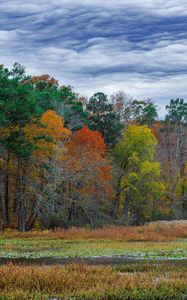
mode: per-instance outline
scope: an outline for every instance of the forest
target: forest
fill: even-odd
[[[143,100],[137,100],[122,91],[118,91],[109,97],[102,92],[96,93],[88,99],[76,93],[71,86],[60,85],[58,81],[47,74],[32,76],[27,75],[25,68],[16,62],[10,70],[0,64],[0,222],[1,228],[12,228],[23,232],[33,229],[48,229],[78,227],[84,227],[93,228],[111,224],[116,225],[142,225],[148,222],[159,220],[187,219],[187,103],[184,99],[176,98],[168,100],[165,117],[160,119],[158,107],[151,99]]]

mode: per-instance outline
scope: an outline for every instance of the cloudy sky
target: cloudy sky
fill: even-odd
[[[27,67],[28,74],[39,74],[48,73],[58,79],[61,84],[70,84],[82,95],[89,96],[95,92],[101,91],[111,94],[118,90],[122,90],[138,99],[152,98],[160,107],[160,114],[162,114],[166,103],[172,98],[181,97],[187,99],[187,0],[52,0],[48,1],[40,0],[0,0],[0,62],[9,67],[16,61]]]

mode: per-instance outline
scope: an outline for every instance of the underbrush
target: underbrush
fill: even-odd
[[[117,269],[110,267],[103,267],[89,266],[82,264],[78,264],[68,265],[64,267],[60,266],[47,267],[29,266],[21,266],[9,264],[0,266],[0,299],[7,300],[30,300],[45,300],[53,298],[71,300],[77,299],[104,300],[145,300],[152,299],[183,300],[187,291],[187,276],[185,268],[171,269],[161,267],[150,270],[148,267],[143,273],[138,271],[131,266],[132,272],[126,268]]]

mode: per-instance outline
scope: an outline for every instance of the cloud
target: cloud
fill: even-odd
[[[78,0],[51,0],[49,3],[43,0],[34,0],[30,3],[20,0],[1,0],[0,7],[0,52],[1,62],[10,67],[13,62],[18,61],[27,67],[28,72],[35,74],[48,73],[54,76],[64,84],[71,84],[80,93],[89,96],[94,92],[101,90],[109,94],[121,89],[137,98],[153,98],[162,108],[171,98],[180,97],[187,97],[187,88],[185,83],[187,78],[187,34],[186,29],[187,1],[143,0],[145,1],[115,0],[86,0],[82,1]]]

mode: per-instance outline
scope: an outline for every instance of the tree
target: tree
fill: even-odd
[[[132,225],[138,225],[143,224],[152,220],[153,219],[162,196],[163,196],[165,191],[165,187],[161,181],[160,164],[157,162],[144,161],[138,165],[136,170],[131,170],[126,179],[124,176],[124,181],[122,184],[124,188],[123,194],[126,198],[126,201],[124,211],[124,215],[126,220]]]
[[[158,117],[157,108],[155,104],[149,99],[145,101],[143,101],[133,100],[131,103],[131,109],[130,107],[131,113],[131,119],[133,120],[140,125],[147,125],[150,127],[156,121]]]
[[[131,96],[127,94],[122,91],[117,91],[119,92],[115,93],[111,96],[111,100],[113,105],[113,110],[119,114],[120,115],[120,119],[124,126],[128,126],[129,121],[130,123],[131,115],[131,104],[133,100]]]
[[[19,71],[18,67],[16,71],[15,68],[11,71],[7,69],[1,68],[0,73],[0,112],[1,110],[0,126],[4,128],[4,134],[1,135],[1,144],[6,150],[9,156],[10,152],[14,154],[17,158],[18,172],[19,198],[19,227],[21,231],[25,231],[25,202],[23,188],[23,180],[22,167],[23,161],[29,157],[34,149],[34,145],[31,144],[25,137],[24,132],[24,128],[32,119],[37,113],[37,104],[33,92],[32,88],[27,84],[23,85],[20,84],[20,78],[22,79],[23,70]],[[8,201],[8,193],[6,193],[6,201]],[[8,155],[7,158],[7,166],[9,162]],[[7,202],[5,206],[8,206]]]
[[[82,102],[82,98],[78,97],[80,96],[74,92],[71,86],[62,86],[60,89],[60,95],[62,107],[62,113],[64,117],[65,122],[65,126],[73,132],[74,132],[82,128],[83,126],[88,124],[88,114],[84,107],[83,100]]]
[[[172,211],[173,217],[176,217],[175,207],[176,205],[176,200],[179,199],[182,204],[181,208],[183,212],[182,211],[183,218],[186,213],[185,209],[187,200],[187,196],[185,192],[185,165],[187,157],[186,154],[186,137],[187,133],[186,129],[187,125],[187,103],[182,99],[175,99],[177,100],[172,99],[169,105],[166,106],[167,114],[165,120],[164,132],[165,136],[166,150],[168,154],[168,174],[170,183],[172,186],[170,190],[170,196],[172,200]],[[179,196],[179,192],[176,198],[176,190],[180,181],[181,192]]]
[[[120,91],[110,97],[110,102],[106,94],[100,92],[93,95],[88,101],[75,92],[71,86],[60,86],[56,79],[47,74],[36,76],[26,76],[25,68],[16,62],[10,70],[0,64],[0,225],[17,228],[22,231],[31,229],[34,225],[35,221],[39,221],[42,227],[69,226],[82,226],[88,223],[93,226],[114,221],[122,221],[128,224],[137,225],[164,216],[176,218],[185,218],[187,214],[187,150],[187,103],[182,99],[172,99],[166,107],[167,113],[164,121],[158,121],[157,107],[151,100],[139,101]]]
[[[110,148],[114,146],[119,138],[121,131],[123,127],[122,123],[120,121],[120,115],[119,113],[114,111],[114,109],[113,104],[108,102],[107,96],[104,93],[98,92],[91,97],[86,107],[89,113],[89,128],[92,130],[97,130],[103,135],[105,142]]]
[[[102,135],[97,131],[92,131],[86,126],[85,126],[75,134],[70,141],[66,142],[67,154],[67,158],[63,162],[63,168],[69,178],[68,191],[68,197],[70,199],[70,205],[68,208],[68,219],[71,220],[76,210],[81,210],[92,225],[94,224],[94,220],[97,221],[99,217],[99,211],[100,203],[105,199],[110,199],[112,194],[111,179],[111,167],[108,160],[106,158],[106,146]]]
[[[145,212],[145,206],[147,210],[151,210],[151,206],[155,200],[156,195],[158,195],[158,189],[162,190],[160,180],[160,166],[153,161],[157,142],[155,137],[147,126],[139,126],[131,125],[123,134],[123,138],[115,147],[113,151],[114,158],[117,166],[118,174],[116,181],[116,195],[113,204],[112,211],[112,215],[115,215],[120,202],[120,199],[123,198],[123,214],[126,221],[129,222],[129,216],[130,218],[130,222],[136,223],[145,221],[147,216],[142,213],[141,217],[137,212],[136,207],[139,207],[139,212]],[[152,185],[153,189],[149,189]],[[147,200],[150,199],[151,203]]]
[[[46,111],[50,109],[56,111],[56,110],[59,106],[61,101],[60,96],[59,85],[58,81],[54,78],[47,74],[42,74],[44,75],[32,76],[34,77],[29,76],[20,82],[24,85],[26,84],[31,86],[33,90],[39,109],[39,111],[40,115],[44,113]]]
[[[27,170],[25,177],[25,191],[27,198],[27,227],[30,229],[36,217],[40,217],[41,219],[48,218],[50,213],[54,213],[56,209],[59,209],[58,205],[59,197],[63,198],[59,193],[61,183],[63,175],[61,168],[61,162],[64,158],[65,155],[64,150],[64,145],[71,135],[70,131],[64,127],[64,118],[59,116],[53,111],[48,109],[41,117],[39,122],[28,124],[25,128],[25,134],[28,140],[35,145],[35,149],[30,160],[24,166]]]
[[[56,79],[47,74],[37,76],[29,77],[23,80],[22,79],[22,84],[30,84],[34,90],[36,99],[40,110],[40,114],[41,114],[48,110],[52,110],[56,112],[59,116],[63,116],[65,122],[65,126],[73,132],[82,128],[88,122],[87,118],[88,114],[85,110],[81,99],[78,94],[74,92],[71,86],[60,86]]]
[[[187,122],[187,102],[184,101],[184,99],[179,99],[179,98],[175,100],[173,99],[171,100],[169,105],[166,106],[166,110],[168,111],[166,117],[166,121],[169,121],[175,124],[182,124],[180,123],[186,124]]]

